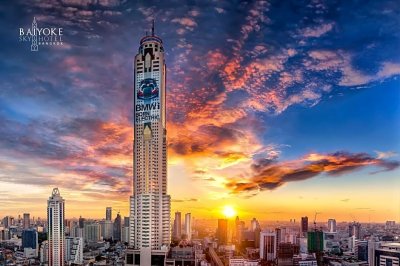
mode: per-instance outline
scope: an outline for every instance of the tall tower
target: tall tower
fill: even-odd
[[[185,216],[185,233],[187,237],[187,240],[191,240],[192,230],[192,224],[191,217],[191,213],[186,213]]]
[[[154,23],[153,21],[152,33],[141,39],[138,53],[135,57],[134,62],[134,141],[133,168],[133,194],[130,200],[130,246],[135,250],[140,250],[140,265],[150,265],[150,258],[155,250],[166,250],[170,243],[171,234],[170,229],[170,197],[167,193],[167,160],[166,97],[166,69],[162,39],[154,34]]]
[[[175,240],[180,240],[182,235],[182,233],[181,228],[182,230],[181,212],[175,212],[174,226],[173,229],[173,236]]]
[[[111,221],[112,219],[112,207],[106,207],[106,219],[107,221]]]
[[[65,208],[65,201],[61,196],[58,188],[54,188],[51,195],[48,200],[47,212],[48,224],[48,257],[49,265],[56,266],[63,266],[65,258],[65,230],[64,226]]]
[[[37,38],[37,24],[35,16],[34,19],[32,23],[32,36],[31,51],[38,51]]]
[[[23,227],[24,229],[28,229],[30,226],[30,214],[28,213],[24,213],[23,216]]]

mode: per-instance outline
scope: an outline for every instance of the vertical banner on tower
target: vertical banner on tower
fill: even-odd
[[[160,118],[160,107],[159,88],[155,79],[151,78],[146,78],[141,81],[139,85],[139,89],[138,89],[136,94],[135,117],[135,124],[141,124],[158,121]]]

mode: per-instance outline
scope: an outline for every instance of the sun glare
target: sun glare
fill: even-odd
[[[234,217],[236,214],[236,212],[232,206],[224,206],[223,211],[222,211],[225,216],[225,217],[230,218]]]

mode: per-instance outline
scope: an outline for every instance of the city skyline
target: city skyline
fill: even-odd
[[[22,2],[0,6],[2,12],[11,14],[0,18],[2,36],[12,36],[35,17],[39,27],[55,25],[64,29],[64,46],[41,48],[36,53],[10,40],[5,41],[0,52],[4,60],[1,66],[0,128],[0,217],[29,213],[33,217],[45,217],[46,202],[50,189],[58,186],[67,202],[66,217],[103,218],[106,206],[121,211],[122,216],[129,216],[129,198],[132,188],[133,91],[132,64],[138,47],[137,43],[155,16],[158,33],[166,45],[168,72],[167,90],[168,170],[168,192],[171,196],[171,212],[192,213],[194,218],[223,218],[226,207],[230,206],[242,219],[279,220],[297,219],[319,212],[319,222],[334,218],[338,221],[383,222],[387,220],[400,220],[399,171],[400,96],[399,91],[400,60],[396,48],[400,43],[395,21],[398,8],[393,0],[367,4],[359,8],[355,2],[344,3],[339,7],[329,1],[323,4],[314,3],[301,7],[293,1],[281,5],[262,1],[234,5],[224,1],[215,6],[176,6],[165,4],[156,7],[138,3],[107,1],[92,5],[79,1],[46,6],[45,2],[27,4]],[[345,17],[346,12],[356,12],[359,16]],[[209,25],[224,30],[223,34]],[[298,7],[296,15],[290,7]]]

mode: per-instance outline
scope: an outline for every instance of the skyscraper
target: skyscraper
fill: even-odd
[[[185,216],[184,232],[188,240],[191,240],[192,229],[191,214],[192,213],[186,213]]]
[[[356,239],[360,239],[361,237],[361,224],[357,222],[354,222],[349,224],[349,236],[352,237],[350,236],[355,236]]]
[[[175,212],[175,217],[174,221],[173,234],[174,239],[178,239],[177,240],[181,239],[182,232],[181,231],[182,226],[181,217],[181,212]]]
[[[254,217],[251,221],[251,231],[255,231],[257,228],[261,228],[260,227],[258,220],[255,218]]]
[[[112,207],[106,207],[106,219],[107,221],[111,221],[112,219]]]
[[[28,213],[24,213],[23,216],[23,227],[24,229],[28,229],[30,226],[30,214]]]
[[[267,261],[273,261],[276,259],[277,255],[277,248],[276,233],[274,232],[270,232],[264,231],[260,233],[260,259]]]
[[[66,237],[65,250],[65,258],[69,265],[82,265],[83,263],[83,238],[81,237]]]
[[[308,227],[308,218],[306,215],[305,217],[301,217],[301,232],[303,236],[307,235]]]
[[[167,193],[167,140],[166,117],[166,68],[164,56],[163,40],[154,34],[154,23],[151,33],[140,40],[140,46],[134,61],[134,131],[133,192],[130,203],[130,239],[129,244],[132,248],[140,253],[140,258],[135,256],[135,265],[139,264],[144,266],[157,264],[159,260],[163,260],[160,250],[167,250],[171,240],[170,217],[170,197]],[[127,265],[130,261],[129,251],[127,257]]]
[[[65,238],[64,220],[65,214],[65,201],[61,196],[58,188],[54,188],[51,195],[48,200],[47,214],[48,222],[48,243],[49,247],[48,250],[49,254],[48,257],[49,265],[56,266],[64,266],[65,254],[64,246]]]
[[[226,245],[228,241],[228,219],[218,219],[218,225],[217,232],[216,236],[220,245]]]
[[[36,230],[34,229],[24,229],[22,233],[22,246],[24,250],[24,256],[27,257],[37,257],[39,249],[38,244],[38,234]]]
[[[113,227],[113,240],[120,241],[121,239],[122,220],[122,219],[119,213],[118,213],[115,219]]]
[[[328,222],[328,231],[331,233],[335,233],[336,231],[336,220],[334,219],[329,219]]]

